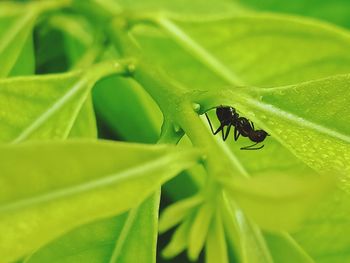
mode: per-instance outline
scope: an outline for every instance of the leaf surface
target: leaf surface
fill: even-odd
[[[158,139],[161,125],[162,115],[158,107],[145,91],[136,83],[116,76],[111,76],[98,83],[93,91],[93,96],[95,100],[96,111],[102,119],[106,122],[113,132],[117,134],[126,140],[147,143],[155,143]]]
[[[179,19],[163,21],[161,25],[163,32],[150,27],[140,27],[135,29],[134,33],[147,54],[169,72],[174,72],[173,77],[184,83],[187,88],[194,89],[214,89],[226,83],[265,86],[278,86],[321,78],[336,74],[349,72],[349,57],[346,51],[349,47],[349,32],[320,22],[311,20],[270,14],[238,15],[230,18],[204,22],[199,19],[191,22]],[[271,166],[278,171],[288,168],[292,170],[305,169],[305,166],[280,144],[282,140],[276,141],[269,137],[269,147],[258,153],[243,153],[237,144],[232,143],[231,147],[245,169],[252,175],[262,167],[267,170]],[[239,108],[245,102],[236,100],[231,104],[244,112],[255,113],[256,110]],[[317,243],[309,240],[308,247],[317,247]],[[249,115],[254,121],[261,114]],[[309,263],[309,257],[299,256]],[[218,101],[215,106],[220,105],[225,100]],[[300,142],[293,147],[299,150]],[[316,157],[315,153],[308,151],[310,155]],[[341,156],[346,155],[346,151],[341,151]],[[221,94],[221,99],[225,98],[226,94]],[[289,122],[288,131],[293,126]],[[258,124],[266,123],[265,119]],[[326,240],[327,234],[322,237]],[[160,55],[166,53],[167,57]],[[184,48],[181,52],[179,47]]]
[[[235,253],[237,259],[244,263],[273,263],[272,257],[264,237],[261,231],[257,225],[252,222],[247,218],[245,216],[241,209],[238,208],[230,199],[225,193],[222,205],[223,222],[225,227],[225,231],[227,235],[228,242],[230,246]]]
[[[277,140],[305,163],[320,173],[331,174],[346,181],[350,174],[350,135],[349,122],[348,118],[350,114],[348,103],[350,80],[349,75],[345,74],[283,87],[261,89],[257,88],[241,90],[244,93],[232,92],[226,89],[220,93],[226,97],[211,99],[209,93],[204,95],[204,108],[210,108],[219,105],[235,105],[241,114],[254,121],[270,134],[272,138]],[[268,136],[266,142],[270,140]]]
[[[37,9],[31,8],[24,8],[24,6],[18,5],[11,3],[0,3],[0,8],[3,12],[0,12],[0,59],[1,63],[0,72],[0,78],[9,75],[12,71],[12,75],[16,75],[19,70],[16,66],[16,61],[21,57],[29,56],[26,49],[30,48],[30,37],[33,27],[38,15]],[[30,66],[26,61],[25,64],[20,67]]]
[[[326,193],[335,188],[335,180],[330,176],[325,177],[305,175],[294,176],[283,174],[274,174],[270,171],[267,175],[263,175],[247,179],[236,179],[231,182],[225,182],[225,187],[229,193],[242,209],[248,217],[249,217],[263,229],[273,232],[284,231],[292,231],[298,228],[303,220],[307,217],[310,209],[314,207]]]
[[[147,27],[140,27],[135,29],[135,34],[138,38],[146,54],[182,82],[190,89],[201,88],[214,89],[218,86],[227,84],[236,85],[275,86],[286,85],[348,72],[350,68],[349,55],[346,51],[350,45],[350,37],[347,31],[321,22],[305,19],[269,14],[258,14],[250,15],[246,14],[217,19],[178,20],[165,17],[157,20],[162,30],[157,30]],[[166,57],[159,55],[166,53]],[[200,74],[200,78],[193,78]]]
[[[103,77],[104,73],[99,72],[98,66],[86,72],[78,71],[62,74],[43,76],[13,78],[0,80],[0,99],[2,111],[0,113],[0,127],[2,131],[0,135],[0,140],[6,142],[19,142],[30,139],[63,139],[68,136],[72,128],[84,102],[87,100],[90,90],[98,78]],[[86,123],[94,122],[89,116],[85,117]],[[118,67],[114,72],[119,72]],[[75,124],[78,125],[86,125],[84,124]]]
[[[1,155],[0,165],[2,172],[1,180],[0,209],[0,227],[2,234],[0,240],[0,249],[4,262],[15,260],[55,238],[82,224],[91,222],[100,218],[120,214],[135,206],[167,180],[195,163],[198,158],[198,152],[178,149],[173,147],[163,146],[157,146],[131,145],[123,143],[93,142],[68,142],[66,143],[48,143],[26,144],[2,147],[0,151]],[[38,166],[39,161],[42,165]]]
[[[115,244],[115,240],[117,239],[121,232],[125,222],[127,214],[125,213],[113,218],[100,219],[96,221],[76,228],[65,235],[48,244],[37,251],[26,260],[25,263],[58,262],[64,263],[83,262],[98,263],[109,262]]]
[[[299,0],[293,1],[283,2],[276,0],[263,1],[255,0],[238,0],[237,2],[243,6],[253,10],[266,11],[282,13],[296,14],[313,17],[331,22],[337,24],[350,28],[350,23],[349,2],[345,0],[336,0],[332,1],[320,0]]]

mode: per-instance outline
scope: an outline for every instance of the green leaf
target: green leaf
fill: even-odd
[[[36,143],[5,146],[0,148],[0,166],[2,173],[0,187],[0,230],[2,234],[0,238],[0,251],[4,262],[13,261],[78,226],[91,222],[100,218],[122,213],[135,206],[158,188],[163,183],[181,171],[195,164],[198,159],[198,152],[166,146],[157,146],[133,145],[122,143],[94,142],[67,142],[65,143]]]
[[[139,206],[130,211],[122,233],[119,237],[111,258],[109,262],[121,263],[136,262],[150,262],[148,263],[156,262],[156,257],[158,229],[158,212],[160,197],[160,191],[158,191]]]
[[[335,0],[331,1],[323,0],[304,0],[284,1],[284,2],[277,0],[262,1],[258,0],[237,0],[241,5],[250,9],[265,11],[288,13],[294,14],[298,14],[313,17],[320,19],[326,20],[343,26],[350,27],[350,13],[349,2],[346,0]]]
[[[313,263],[314,261],[292,237],[287,233],[274,234],[270,233],[265,233],[265,238],[270,250],[273,257],[274,262],[293,263],[298,262]],[[295,249],[290,249],[292,247]]]
[[[335,181],[332,176],[302,175],[291,175],[268,172],[268,174],[245,179],[241,178],[224,182],[224,186],[232,197],[242,209],[248,217],[249,217],[262,228],[271,232],[284,231],[291,231],[297,229],[310,212],[310,209],[314,207],[326,193],[335,188]]]
[[[336,76],[289,86],[275,88],[242,90],[246,95],[236,92],[230,92],[227,88],[220,93],[226,97],[218,98],[210,98],[210,93],[204,95],[203,104],[204,108],[208,109],[222,104],[227,105],[233,105],[246,116],[257,123],[267,131],[270,135],[303,161],[318,172],[336,176],[347,181],[350,173],[350,136],[349,121],[347,117],[350,113],[347,99],[350,95],[350,78],[348,74]],[[269,136],[266,141],[270,140]]]
[[[35,263],[50,262],[56,259],[63,263],[83,262],[96,263],[109,262],[113,250],[115,245],[115,241],[122,231],[126,218],[127,214],[125,213],[116,217],[99,220],[77,228],[73,230],[66,235],[45,246],[30,256],[25,262],[28,263]]]
[[[295,74],[287,74],[283,75],[274,73],[280,71],[281,68],[279,64],[273,64],[273,59],[269,62],[266,60],[268,64],[261,64],[259,59],[259,69],[256,65],[255,71],[257,79],[252,81],[250,79],[247,83],[270,85],[269,83],[285,83],[298,82],[301,80],[308,80],[316,77],[315,74],[323,73],[319,77],[349,71],[347,68],[349,64],[346,56],[341,55],[343,51],[341,50],[346,50],[348,35],[348,33],[344,31],[340,31],[336,28],[333,29],[329,26],[322,26],[320,23],[318,27],[314,22],[314,29],[310,30],[308,36],[298,41],[294,42],[294,47],[288,47],[289,43],[286,37],[284,45],[282,40],[270,43],[269,46],[264,46],[264,50],[270,47],[272,51],[265,53],[268,54],[275,54],[274,50],[285,50],[282,63],[286,65],[301,61],[308,57],[310,60],[310,66],[301,68],[295,67]],[[316,150],[313,141],[308,140],[314,138],[314,135],[311,131],[307,137],[302,138],[303,142],[300,142],[301,136],[305,131],[305,126],[295,129],[295,122],[290,122],[283,127],[279,127],[278,132],[280,135],[275,134],[267,139],[269,147],[265,147],[264,151],[265,153],[250,154],[235,152],[240,158],[246,168],[253,172],[263,168],[259,165],[263,164],[265,168],[270,167],[274,167],[281,170],[288,167],[293,167],[293,162],[295,162],[294,166],[300,166],[301,164],[294,161],[293,157],[280,147],[279,143],[272,140],[275,136],[280,138],[279,141],[285,145],[293,143],[293,146],[287,147],[295,153],[295,150],[305,150],[303,161],[307,161],[308,164],[320,171],[324,172],[323,168],[327,169],[328,171],[332,169],[331,173],[333,174],[335,168],[338,174],[348,174],[348,169],[346,164],[349,163],[347,155],[348,151],[347,148],[348,143],[343,140],[343,142],[339,141],[345,147],[344,151],[338,148],[330,142],[327,146],[319,143],[324,142],[323,137],[318,137],[317,144],[322,146],[326,150],[324,154],[319,154],[319,146]],[[324,99],[320,101],[317,93],[318,88],[311,91],[301,90],[300,88],[296,106],[294,106],[294,100],[292,100],[282,94],[277,95],[277,93],[283,93],[288,90],[280,90],[276,89],[275,92],[271,90],[271,94],[266,90],[266,95],[269,100],[269,104],[278,101],[282,105],[288,105],[288,110],[292,112],[297,111],[301,116],[299,124],[305,124],[304,118],[314,120],[318,118],[324,118],[315,122],[321,125],[330,121],[330,119],[326,120],[326,116],[336,123],[334,128],[333,124],[329,123],[328,127],[332,134],[340,128],[343,134],[349,134],[343,130],[348,128],[347,120],[341,124],[342,118],[346,118],[347,107],[345,103],[347,95],[347,84],[344,83],[336,86],[333,91],[333,85],[332,80],[329,79],[327,84],[328,90],[332,95],[325,93],[325,86],[321,96]],[[333,249],[328,240],[332,238],[336,240],[339,247],[346,247],[349,243],[347,238],[345,238],[346,234],[340,234],[344,232],[344,227],[333,222],[331,226],[328,225],[328,217],[332,217],[332,214],[326,210],[322,213],[323,217],[319,223],[321,229],[328,229],[321,232],[323,235],[319,235],[319,228],[315,227],[307,227],[307,234],[302,235],[302,240],[306,239],[306,249],[311,255],[329,262],[332,262],[333,256],[326,257],[327,251],[329,251],[331,255],[336,255],[338,252],[333,253]],[[234,106],[243,112],[243,115],[248,114],[251,119],[255,121],[259,119],[262,115],[267,119],[260,119],[259,125],[267,128],[267,122],[272,118],[271,114],[267,115],[265,110],[263,114],[262,114],[261,110],[257,110],[255,106],[251,108],[244,107],[242,104],[253,102],[244,98],[241,100],[237,100],[225,103],[224,100],[217,100],[217,102],[212,104],[213,107],[221,104],[226,104]],[[327,36],[327,41],[322,41],[322,43],[333,43],[328,47],[340,45],[340,41],[344,43],[344,48],[340,49],[336,52],[333,51],[329,53],[329,57],[326,56],[322,59],[323,52],[327,52],[327,48],[323,49],[319,46],[319,42],[314,41],[314,42],[310,47],[309,54],[305,57],[302,52],[298,52],[298,46],[299,47],[305,47],[303,41],[310,39],[310,36],[317,36],[317,34]],[[285,22],[288,22],[285,28],[289,28],[288,25],[293,19],[288,18],[287,21],[283,21],[282,17],[276,17],[277,27],[275,36],[278,36],[278,32],[283,32],[284,35],[286,31],[278,28],[279,27],[285,26]],[[259,77],[266,75],[265,71],[269,71],[272,77],[271,77],[270,81],[261,81]],[[338,110],[340,112],[344,111],[345,114],[339,114],[327,115],[327,110],[332,111],[333,107]],[[328,148],[331,144],[332,149],[336,149],[337,153],[333,157],[328,156]],[[321,241],[324,244],[323,249],[324,256],[321,255],[321,252],[317,252]],[[333,97],[337,100],[341,102],[341,106],[337,107],[336,102],[331,106],[327,103],[333,103]],[[289,132],[294,132],[299,131],[303,133],[296,133],[293,135],[293,139],[286,140],[287,137],[283,138],[284,135],[291,139]],[[290,252],[288,253],[284,253],[284,256],[290,253],[294,254],[291,249],[292,247],[286,241],[285,243]],[[342,254],[345,259],[346,254],[345,249],[340,248],[339,250],[335,250]],[[321,63],[311,63],[313,59],[312,56],[316,59],[319,55]],[[258,26],[252,27],[258,34],[261,24],[257,23]],[[220,95],[216,91],[216,96],[220,96],[222,99],[226,97],[227,93],[225,92]],[[260,98],[256,97],[256,99],[253,104],[260,106]],[[331,207],[340,207],[339,203],[336,202],[328,205]],[[253,46],[248,51],[249,45],[248,44],[246,49],[249,54],[256,51],[254,51]],[[277,121],[268,127],[274,129],[274,124],[280,124],[281,118]],[[310,145],[310,149],[302,147],[306,141]],[[342,220],[347,221],[348,219],[346,214],[342,214]],[[292,95],[293,99],[296,98],[295,92],[294,96],[291,88],[288,95]],[[313,115],[308,112],[310,110],[306,107],[306,103],[308,107],[313,108]],[[309,101],[301,104],[304,95]],[[320,85],[322,86],[325,84],[321,82],[315,82],[314,86]],[[300,25],[300,31],[304,31],[305,25]],[[226,52],[226,55],[229,59],[232,52]],[[232,144],[232,148],[240,148],[236,144]],[[306,22],[306,28],[311,26],[309,22]],[[232,98],[238,95],[234,92],[232,92]],[[324,164],[331,162],[331,168]],[[297,51],[294,55],[289,57],[289,54]],[[310,261],[307,256],[304,262],[309,262]],[[332,57],[338,57],[342,59],[332,59]],[[332,230],[336,228],[340,230],[337,232]],[[234,43],[240,43],[239,38]],[[232,61],[243,61],[241,60],[232,59]],[[309,237],[319,236],[319,238],[310,238]],[[266,42],[259,42],[260,46]],[[209,31],[207,35],[213,35]],[[300,109],[300,105],[304,105],[304,107]],[[329,48],[329,50],[336,50],[333,48]],[[315,101],[317,106],[315,108],[314,105]],[[300,233],[302,233],[304,228],[301,229]],[[296,236],[296,237],[299,242],[299,236]],[[262,38],[266,34],[261,34]],[[250,71],[250,66],[246,68]],[[343,107],[340,111],[338,107]],[[332,136],[335,140],[337,136]],[[275,157],[271,161],[271,156]],[[313,164],[313,159],[317,163]],[[299,254],[298,258],[303,258]],[[329,66],[323,66],[328,63]],[[258,16],[257,20],[261,20]],[[319,54],[320,48],[322,52]],[[319,132],[317,136],[321,136]],[[319,160],[323,158],[323,162]],[[284,49],[284,46],[289,48]],[[310,97],[307,93],[310,92]],[[315,150],[314,154],[311,152]],[[317,111],[316,113],[316,108],[318,106]],[[217,49],[218,51],[223,49]],[[276,101],[274,98],[276,95]],[[323,128],[321,131],[325,131]],[[339,55],[334,54],[339,53]]]
[[[188,257],[193,261],[197,260],[200,253],[205,243],[208,233],[210,225],[212,221],[214,210],[211,203],[206,202],[199,207],[194,219],[192,228],[189,233],[188,248]]]
[[[19,76],[30,75],[34,75],[35,71],[35,67],[34,48],[33,44],[34,45],[32,37],[30,35],[27,40],[23,47],[22,51],[18,57],[10,73],[8,74],[11,76]]]
[[[123,72],[122,66],[111,63],[97,65],[85,72],[79,71],[48,76],[12,78],[0,80],[0,99],[4,108],[0,115],[0,126],[1,132],[0,137],[0,141],[9,142],[18,142],[30,139],[63,139],[68,136],[80,111],[82,106],[88,97],[90,91],[96,80],[107,74]]]
[[[158,139],[161,125],[162,115],[158,107],[150,97],[137,83],[116,76],[112,76],[99,82],[93,90],[93,95],[95,102],[96,111],[112,130],[124,139],[132,141],[147,143],[155,143]]]
[[[191,19],[154,18],[163,31],[148,27],[135,27],[134,34],[142,46],[144,52],[154,61],[158,63],[175,78],[181,80],[188,89],[214,89],[219,86],[229,83],[235,85],[278,86],[325,77],[350,71],[350,56],[346,51],[350,45],[350,36],[347,31],[330,25],[312,20],[269,14],[247,14],[218,19]],[[200,74],[201,78],[193,78]],[[163,56],[164,52],[168,56]]]
[[[42,248],[27,259],[26,263],[33,263],[48,262],[55,258],[59,259],[61,263],[88,262],[104,263],[119,262],[155,262],[155,250],[157,231],[158,206],[159,192],[148,198],[141,206],[134,208],[134,212],[125,213],[116,217],[101,220],[79,227]],[[145,227],[148,226],[155,226],[154,229]],[[144,242],[139,242],[141,237]],[[137,244],[141,244],[137,248]]]
[[[206,262],[209,263],[214,263],[218,262],[223,263],[229,263],[228,255],[227,252],[227,248],[224,229],[222,220],[219,209],[217,210],[213,221],[210,227],[206,243]]]
[[[258,226],[247,219],[241,210],[225,195],[224,196],[221,209],[223,217],[223,221],[229,242],[230,245],[236,253],[240,263],[273,263],[272,257],[268,248],[266,242]]]
[[[282,88],[267,89],[258,91],[259,98],[250,109],[254,111],[256,120],[264,124],[275,138],[311,167],[320,172],[325,173],[346,176],[350,176],[350,123],[348,117],[350,113],[347,99],[350,95],[350,75],[340,75],[324,79],[299,84]],[[251,104],[248,100],[246,104]]]
[[[179,254],[186,249],[187,246],[189,241],[189,235],[194,219],[194,213],[191,213],[182,223],[175,231],[170,242],[167,246],[162,252],[162,256],[167,259],[169,259]]]
[[[111,0],[105,0],[101,1],[98,1],[99,7],[114,14],[120,12],[120,10],[128,10],[132,12],[139,13],[153,13],[157,12],[196,16],[203,15],[222,15],[229,14],[235,12],[240,7],[231,0],[218,0],[220,1],[208,0],[205,4],[200,0],[194,0],[190,2],[183,0],[170,1],[152,0],[132,1],[134,0],[121,0],[117,1]],[[76,5],[78,8],[88,4],[90,2],[95,2],[93,1],[87,1],[84,3],[75,0]],[[92,6],[96,7],[96,3]],[[90,9],[92,7],[87,7]]]
[[[90,138],[97,138],[97,131],[95,115],[91,96],[89,96],[86,101],[83,105],[78,115],[77,116],[75,121],[69,134],[69,138],[77,138],[81,137]]]
[[[312,255],[316,262],[326,263],[343,262],[348,262],[350,259],[349,247],[350,239],[349,225],[350,219],[349,217],[350,213],[349,207],[350,199],[349,193],[341,190],[338,190],[334,195],[325,200],[312,211],[312,214],[305,223],[303,228],[292,235],[306,251],[311,255]]]
[[[341,73],[349,72],[349,57],[346,51],[349,46],[349,34],[345,31],[327,24],[305,19],[263,14],[265,15],[243,15],[230,18],[204,22],[199,19],[193,22],[177,19],[162,21],[161,25],[167,34],[153,28],[145,27],[138,27],[133,31],[145,52],[153,61],[157,61],[166,71],[172,73],[175,78],[183,82],[186,87],[193,89],[215,89],[219,86],[228,82],[232,84],[247,84],[263,86],[284,85]],[[278,142],[273,140],[273,136],[268,138],[269,146],[259,153],[242,153],[235,151],[243,168],[254,175],[261,163],[264,168],[273,167],[280,170],[284,167],[304,166]],[[245,113],[253,111],[242,106],[242,101],[236,100],[230,104]],[[213,107],[222,104],[224,100],[218,100]],[[221,99],[225,98],[226,92],[220,95],[216,93]],[[258,123],[263,127],[266,119]],[[296,144],[293,148],[299,149],[300,144]],[[251,115],[251,119],[256,121],[256,116]],[[179,45],[183,47],[183,51],[179,50]],[[168,36],[175,40],[175,43],[170,40]],[[160,54],[167,53],[166,57]],[[235,148],[239,148],[235,143]]]
[[[161,217],[159,223],[159,233],[163,233],[173,227],[179,223],[191,213],[193,209],[201,203],[203,202],[203,198],[202,197],[197,195],[180,201],[175,203],[175,204],[169,206],[165,209],[161,215]]]
[[[28,44],[29,38],[38,15],[38,13],[36,9],[30,7],[24,8],[24,6],[11,3],[0,3],[0,8],[3,12],[0,12],[0,59],[1,63],[0,72],[0,78],[8,75],[12,72],[13,75],[17,75],[18,70],[15,66],[17,60],[21,57],[27,55],[27,51],[22,51],[25,47],[28,48]]]

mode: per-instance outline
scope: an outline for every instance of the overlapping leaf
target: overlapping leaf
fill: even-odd
[[[168,19],[161,20],[161,26],[166,34],[154,29],[142,27],[137,28],[135,32],[146,53],[164,67],[189,88],[193,89],[197,88],[202,90],[215,89],[226,82],[237,84],[246,84],[264,86],[291,84],[341,73],[347,73],[350,68],[349,58],[346,52],[349,46],[349,34],[344,30],[325,24],[303,19],[271,15],[256,15],[238,16],[228,19],[203,22],[199,19],[193,22],[181,21],[174,22]],[[248,171],[256,172],[262,163],[265,168],[273,166],[278,170],[288,167],[294,169],[299,166],[302,170],[304,166],[289,153],[281,147],[280,142],[294,143],[293,150],[303,148],[312,159],[316,160],[315,146],[303,147],[299,137],[300,131],[292,139],[286,134],[276,142],[272,138],[268,138],[270,147],[259,153],[241,153],[235,151]],[[259,120],[259,116],[264,117],[258,123],[264,127],[270,117],[256,109],[242,106],[248,101],[236,99],[230,102],[224,98],[228,96],[224,91],[211,107],[226,103],[236,107],[253,120]],[[290,124],[278,129],[281,134],[285,131],[298,131]],[[311,158],[305,157],[304,161],[313,167]],[[341,151],[342,164],[344,164],[346,151]],[[160,56],[159,49],[168,54],[167,58]],[[343,167],[337,167],[337,173],[344,173]],[[279,160],[272,160],[270,156],[275,156]],[[231,98],[238,96],[233,92]],[[260,98],[256,97],[255,102],[259,102]],[[184,48],[182,52],[178,51],[180,47]],[[337,157],[332,168],[336,166]],[[307,263],[310,258],[304,257]],[[300,111],[308,111],[301,107]],[[170,40],[169,35],[177,44]],[[315,101],[318,94],[314,94]],[[240,147],[232,143],[237,149]],[[323,141],[320,137],[318,142]]]
[[[276,0],[265,1],[253,0],[237,0],[236,2],[247,8],[255,10],[264,11],[269,11],[274,12],[295,14],[313,17],[331,22],[337,24],[348,27],[348,29],[350,25],[349,14],[349,2],[345,0],[336,0],[332,1],[322,0],[300,0],[284,2]]]
[[[10,142],[8,141],[18,142],[34,138],[37,139],[61,139],[67,137],[80,111],[83,104],[87,98],[92,87],[98,78],[103,77],[104,73],[95,68],[91,71],[85,72],[80,71],[64,74],[39,77],[14,78],[1,80],[0,85],[0,100],[2,105],[2,109],[0,115],[0,127],[2,131],[0,137],[1,141]],[[116,72],[122,70],[120,66],[114,67],[113,63],[107,66],[107,71],[113,72],[114,68]]]
[[[111,218],[100,220],[80,227],[72,231],[37,251],[27,259],[26,263],[36,263],[50,261],[54,258],[59,258],[61,262],[72,263],[79,261],[86,261],[99,263],[134,262],[142,261],[149,262],[154,262],[155,251],[155,247],[156,242],[150,242],[154,237],[153,233],[157,233],[157,229],[149,229],[153,226],[157,226],[158,210],[150,206],[154,205],[158,206],[158,200],[154,200],[155,196],[153,195],[145,201],[143,205],[135,209],[135,212],[130,212]],[[140,245],[137,249],[135,244]],[[159,196],[157,192],[156,198]]]
[[[163,146],[148,147],[141,145],[133,145],[118,143],[76,142],[58,143],[27,144],[3,147],[0,150],[1,156],[0,165],[2,172],[1,180],[0,209],[0,226],[2,234],[0,239],[0,249],[3,261],[8,262],[19,258],[79,225],[104,217],[121,213],[135,206],[147,196],[158,188],[160,184],[194,164],[198,158],[198,152]]]
[[[158,21],[163,31],[142,27],[134,30],[145,51],[153,59],[167,69],[176,79],[180,79],[189,88],[214,89],[218,86],[227,82],[234,85],[241,84],[260,86],[276,86],[290,84],[325,77],[336,74],[349,72],[349,55],[346,51],[350,44],[350,38],[347,32],[339,28],[310,20],[269,14],[265,15],[253,14],[255,15],[240,15],[216,20],[202,21],[198,19],[193,21],[185,20],[173,20],[169,18],[163,18]],[[167,57],[161,56],[163,52],[169,55]],[[176,44],[168,38],[174,39]]]
[[[263,175],[250,179],[237,179],[232,182],[226,181],[224,184],[233,201],[234,199],[247,215],[263,229],[274,232],[282,231],[293,231],[299,227],[302,221],[308,213],[310,209],[316,206],[321,197],[335,188],[334,179],[330,176],[326,176],[322,177],[314,175],[313,176],[297,175],[289,176],[285,174],[272,174],[270,171],[269,175]]]
[[[30,53],[28,49],[31,45],[31,33],[38,15],[37,9],[31,8],[22,8],[25,7],[11,3],[1,3],[0,6],[1,11],[0,14],[0,59],[1,63],[0,70],[0,78],[9,75],[13,70],[13,75],[17,75],[19,65],[15,66],[17,60],[21,57],[25,57],[32,61]],[[21,59],[25,63],[19,66],[21,67],[31,67],[30,61],[25,61]]]

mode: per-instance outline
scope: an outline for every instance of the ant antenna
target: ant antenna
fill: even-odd
[[[251,148],[258,144],[258,142],[252,145],[240,148],[242,150],[258,150],[263,148],[264,146],[263,144],[262,146],[255,148]]]

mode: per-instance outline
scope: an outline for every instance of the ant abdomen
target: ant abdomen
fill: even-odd
[[[268,135],[268,133],[266,131],[262,130],[257,130],[250,134],[252,135],[248,138],[254,142],[258,142],[257,143],[264,141],[265,139]]]

